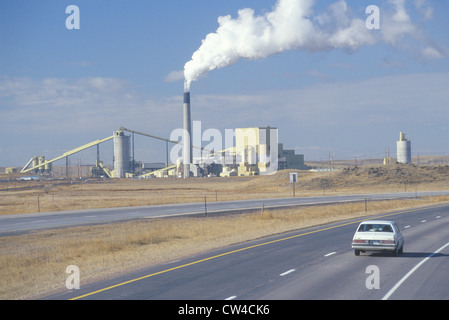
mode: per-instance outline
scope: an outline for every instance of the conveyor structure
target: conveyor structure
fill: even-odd
[[[59,160],[70,156],[91,147],[95,146],[112,139],[114,138],[114,135],[111,136],[103,139],[96,140],[82,146],[72,149],[57,157],[50,160],[46,160],[42,162],[32,166],[31,168],[28,168],[35,158],[36,157],[32,157],[30,161],[25,165],[21,171],[21,173],[25,173],[45,167],[52,164],[54,162]]]
[[[48,160],[43,156],[33,156],[22,169],[20,172],[23,173],[33,172],[41,174],[50,173],[52,169],[52,163],[62,159],[66,158],[66,175],[68,171],[68,157],[94,146],[97,146],[97,159],[95,167],[92,168],[92,174],[96,176],[104,175],[109,178],[123,178],[132,177],[137,174],[138,178],[156,177],[177,176],[182,160],[178,158],[178,163],[174,165],[169,163],[169,154],[168,143],[178,144],[182,144],[182,141],[177,141],[138,131],[122,127],[110,136],[103,139],[99,139],[70,150],[52,159]],[[135,172],[134,149],[134,138],[130,141],[130,137],[124,134],[125,131],[133,134],[137,134],[166,142],[166,167],[155,171],[139,174]],[[106,168],[103,163],[99,158],[99,152],[98,145],[110,140],[114,140],[114,169]],[[203,151],[208,151],[207,157],[210,159],[216,156],[222,156],[226,153],[231,153],[235,158],[235,147],[220,151],[210,150],[197,146],[192,146],[192,148],[199,149]],[[196,166],[191,167],[196,169]],[[203,156],[201,151],[201,158]]]

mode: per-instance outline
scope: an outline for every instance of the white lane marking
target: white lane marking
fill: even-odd
[[[164,264],[170,264],[179,262],[180,260],[179,259],[177,260],[171,261]]]
[[[388,299],[400,286],[407,278],[413,274],[416,270],[433,256],[441,251],[448,246],[449,246],[449,242],[447,243],[436,251],[424,259],[412,269],[395,285],[382,299],[383,300],[388,300]]]
[[[436,220],[437,219],[441,218],[441,216],[436,216]]]
[[[421,223],[423,223],[427,222],[427,220],[421,220]]]
[[[236,298],[238,296],[231,296],[225,299],[226,300],[232,300]]]
[[[403,227],[405,228],[403,229],[410,228],[410,225],[408,225]]]
[[[336,252],[332,252],[327,254],[326,253],[325,257],[332,256],[330,255],[336,254]]]
[[[284,276],[293,272],[297,270],[294,269],[291,269],[285,272],[280,274],[280,276]]]
[[[92,216],[86,216],[86,218],[95,218],[98,216],[94,215]]]

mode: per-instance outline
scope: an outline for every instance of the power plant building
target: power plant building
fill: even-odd
[[[214,151],[205,155],[201,152],[200,158],[192,162],[192,146],[189,135],[189,111],[186,107],[187,120],[185,133],[187,133],[187,144],[187,152],[177,159],[176,164],[168,164],[168,143],[173,141],[142,133],[124,128],[114,132],[111,136],[93,141],[70,150],[48,161],[44,156],[33,156],[19,173],[33,172],[40,175],[52,175],[52,163],[59,160],[66,159],[66,177],[70,177],[69,170],[70,164],[69,157],[90,147],[97,146],[97,161],[90,171],[92,177],[123,178],[178,177],[223,176],[240,175],[238,176],[264,175],[274,173],[278,170],[287,169],[309,169],[304,164],[304,156],[295,154],[294,150],[284,150],[283,144],[278,143],[278,129],[273,127],[262,127],[240,128],[235,129],[232,137],[234,141],[233,146],[221,151]],[[130,135],[126,135],[125,131],[141,134],[166,141],[167,163],[143,163],[134,161],[134,141]],[[113,168],[107,167],[100,159],[99,144],[113,140]],[[189,100],[188,94],[185,101],[188,108]],[[78,162],[78,175],[81,167],[81,162]],[[7,172],[13,172],[12,168]]]
[[[304,155],[302,154],[297,154],[296,155],[295,150],[285,150],[282,143],[278,143],[278,151],[279,159],[278,166],[279,170],[288,169],[307,170],[311,168],[307,166],[306,166],[304,162]]]
[[[397,142],[397,162],[400,163],[407,164],[411,164],[411,141],[407,140],[405,134],[402,132],[400,132],[400,137],[398,141]]]
[[[235,140],[236,162],[239,163],[238,170],[238,176],[247,175],[266,174],[273,170],[277,171],[278,151],[278,129],[271,127],[254,127],[250,128],[235,128]]]

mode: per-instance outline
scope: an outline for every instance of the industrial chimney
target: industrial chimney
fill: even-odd
[[[183,108],[183,116],[184,138],[183,159],[184,165],[183,174],[184,178],[190,177],[190,166],[193,161],[192,146],[192,139],[191,122],[190,99],[190,91],[184,91]]]

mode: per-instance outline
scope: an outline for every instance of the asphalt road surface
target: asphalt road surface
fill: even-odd
[[[388,213],[377,218],[396,220],[405,238],[404,253],[396,258],[388,254],[366,253],[356,257],[351,247],[351,240],[360,219],[306,229],[228,247],[180,261],[176,261],[93,284],[83,284],[81,276],[80,289],[66,290],[47,299],[92,299],[123,300],[127,299],[150,300],[259,300],[335,299],[366,300],[418,299],[449,300],[449,205],[437,205],[432,207]]]
[[[71,211],[4,215],[0,215],[0,235],[16,234],[34,230],[72,226],[106,223],[136,219],[144,219],[166,217],[172,217],[186,215],[198,215],[224,213],[239,212],[252,209],[259,209],[263,206],[267,208],[278,207],[276,208],[303,205],[349,202],[350,201],[364,201],[365,197],[368,201],[387,199],[412,198],[416,196],[415,192],[406,192],[402,193],[395,193],[360,195],[309,197],[276,198],[270,199],[231,201],[221,202],[209,201],[198,203],[159,205],[132,207],[113,208],[103,209],[94,209]],[[420,192],[417,196],[436,196],[442,194],[449,194],[449,191],[441,192]]]

